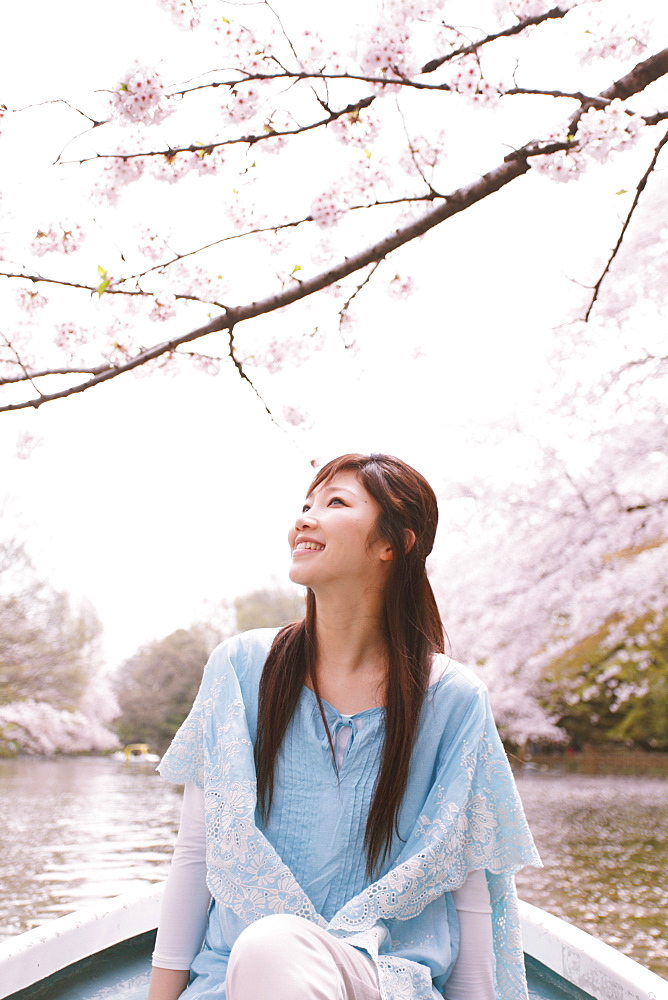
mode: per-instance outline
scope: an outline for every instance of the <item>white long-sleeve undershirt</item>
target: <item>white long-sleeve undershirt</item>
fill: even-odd
[[[157,938],[153,958],[153,965],[164,969],[186,970],[200,949],[204,938],[211,898],[206,881],[205,828],[203,791],[193,783],[186,783],[179,831],[163,898]],[[460,946],[457,960],[445,988],[445,1000],[495,1000],[492,928],[490,898],[484,871],[473,871],[453,895],[460,926]]]

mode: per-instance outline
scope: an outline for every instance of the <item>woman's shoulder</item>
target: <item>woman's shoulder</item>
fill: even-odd
[[[276,636],[281,629],[277,628],[258,628],[239,633],[224,640],[215,647],[210,658],[210,664],[217,665],[222,664],[226,665],[231,664],[238,676],[246,673],[256,667],[262,668]]]
[[[487,690],[486,686],[479,676],[469,667],[456,660],[446,653],[439,653],[433,657],[429,681],[429,689],[434,688],[435,692],[440,688],[455,688],[464,693],[483,695]]]

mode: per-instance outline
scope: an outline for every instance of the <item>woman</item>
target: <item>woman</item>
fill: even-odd
[[[148,1000],[212,1000],[504,1000],[525,1000],[526,990],[512,876],[522,865],[539,863],[481,682],[444,653],[443,629],[425,568],[437,527],[437,500],[425,479],[399,459],[385,455],[345,455],[324,466],[311,483],[303,510],[290,530],[291,579],[307,588],[305,620],[278,630],[253,630],[225,642],[212,653],[195,705],[160,765],[163,776],[186,785],[181,827],[166,890]]]

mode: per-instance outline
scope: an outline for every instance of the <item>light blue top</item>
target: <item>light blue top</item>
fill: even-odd
[[[377,774],[384,727],[384,710],[378,707],[346,718],[324,703],[333,738],[342,724],[352,729],[338,777],[314,694],[305,686],[284,740],[276,770],[274,801],[268,823],[263,825],[256,811],[253,742],[256,734],[258,679],[277,629],[260,629],[242,634],[219,645],[210,657],[195,704],[160,765],[161,774],[173,782],[194,781],[204,789],[207,836],[207,882],[214,898],[204,947],[194,962],[186,1000],[224,1000],[223,984],[230,947],[246,925],[270,913],[293,913],[314,921],[336,936],[366,951],[377,965],[382,1000],[432,1000],[440,995],[457,955],[458,923],[450,892],[462,885],[470,870],[485,869],[492,901],[497,1000],[527,1000],[513,875],[525,864],[540,864],[481,680],[465,667],[442,655],[435,666],[442,676],[427,691],[416,738],[409,777],[390,860],[371,885],[365,873],[364,830]]]

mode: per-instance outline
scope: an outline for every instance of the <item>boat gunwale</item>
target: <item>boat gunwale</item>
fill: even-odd
[[[95,954],[156,928],[165,882],[158,882],[85,908],[36,927],[18,936],[0,942],[1,1000],[9,997]],[[668,982],[625,955],[564,920],[520,899],[519,908],[524,952],[553,972],[598,1000],[668,1000]]]

